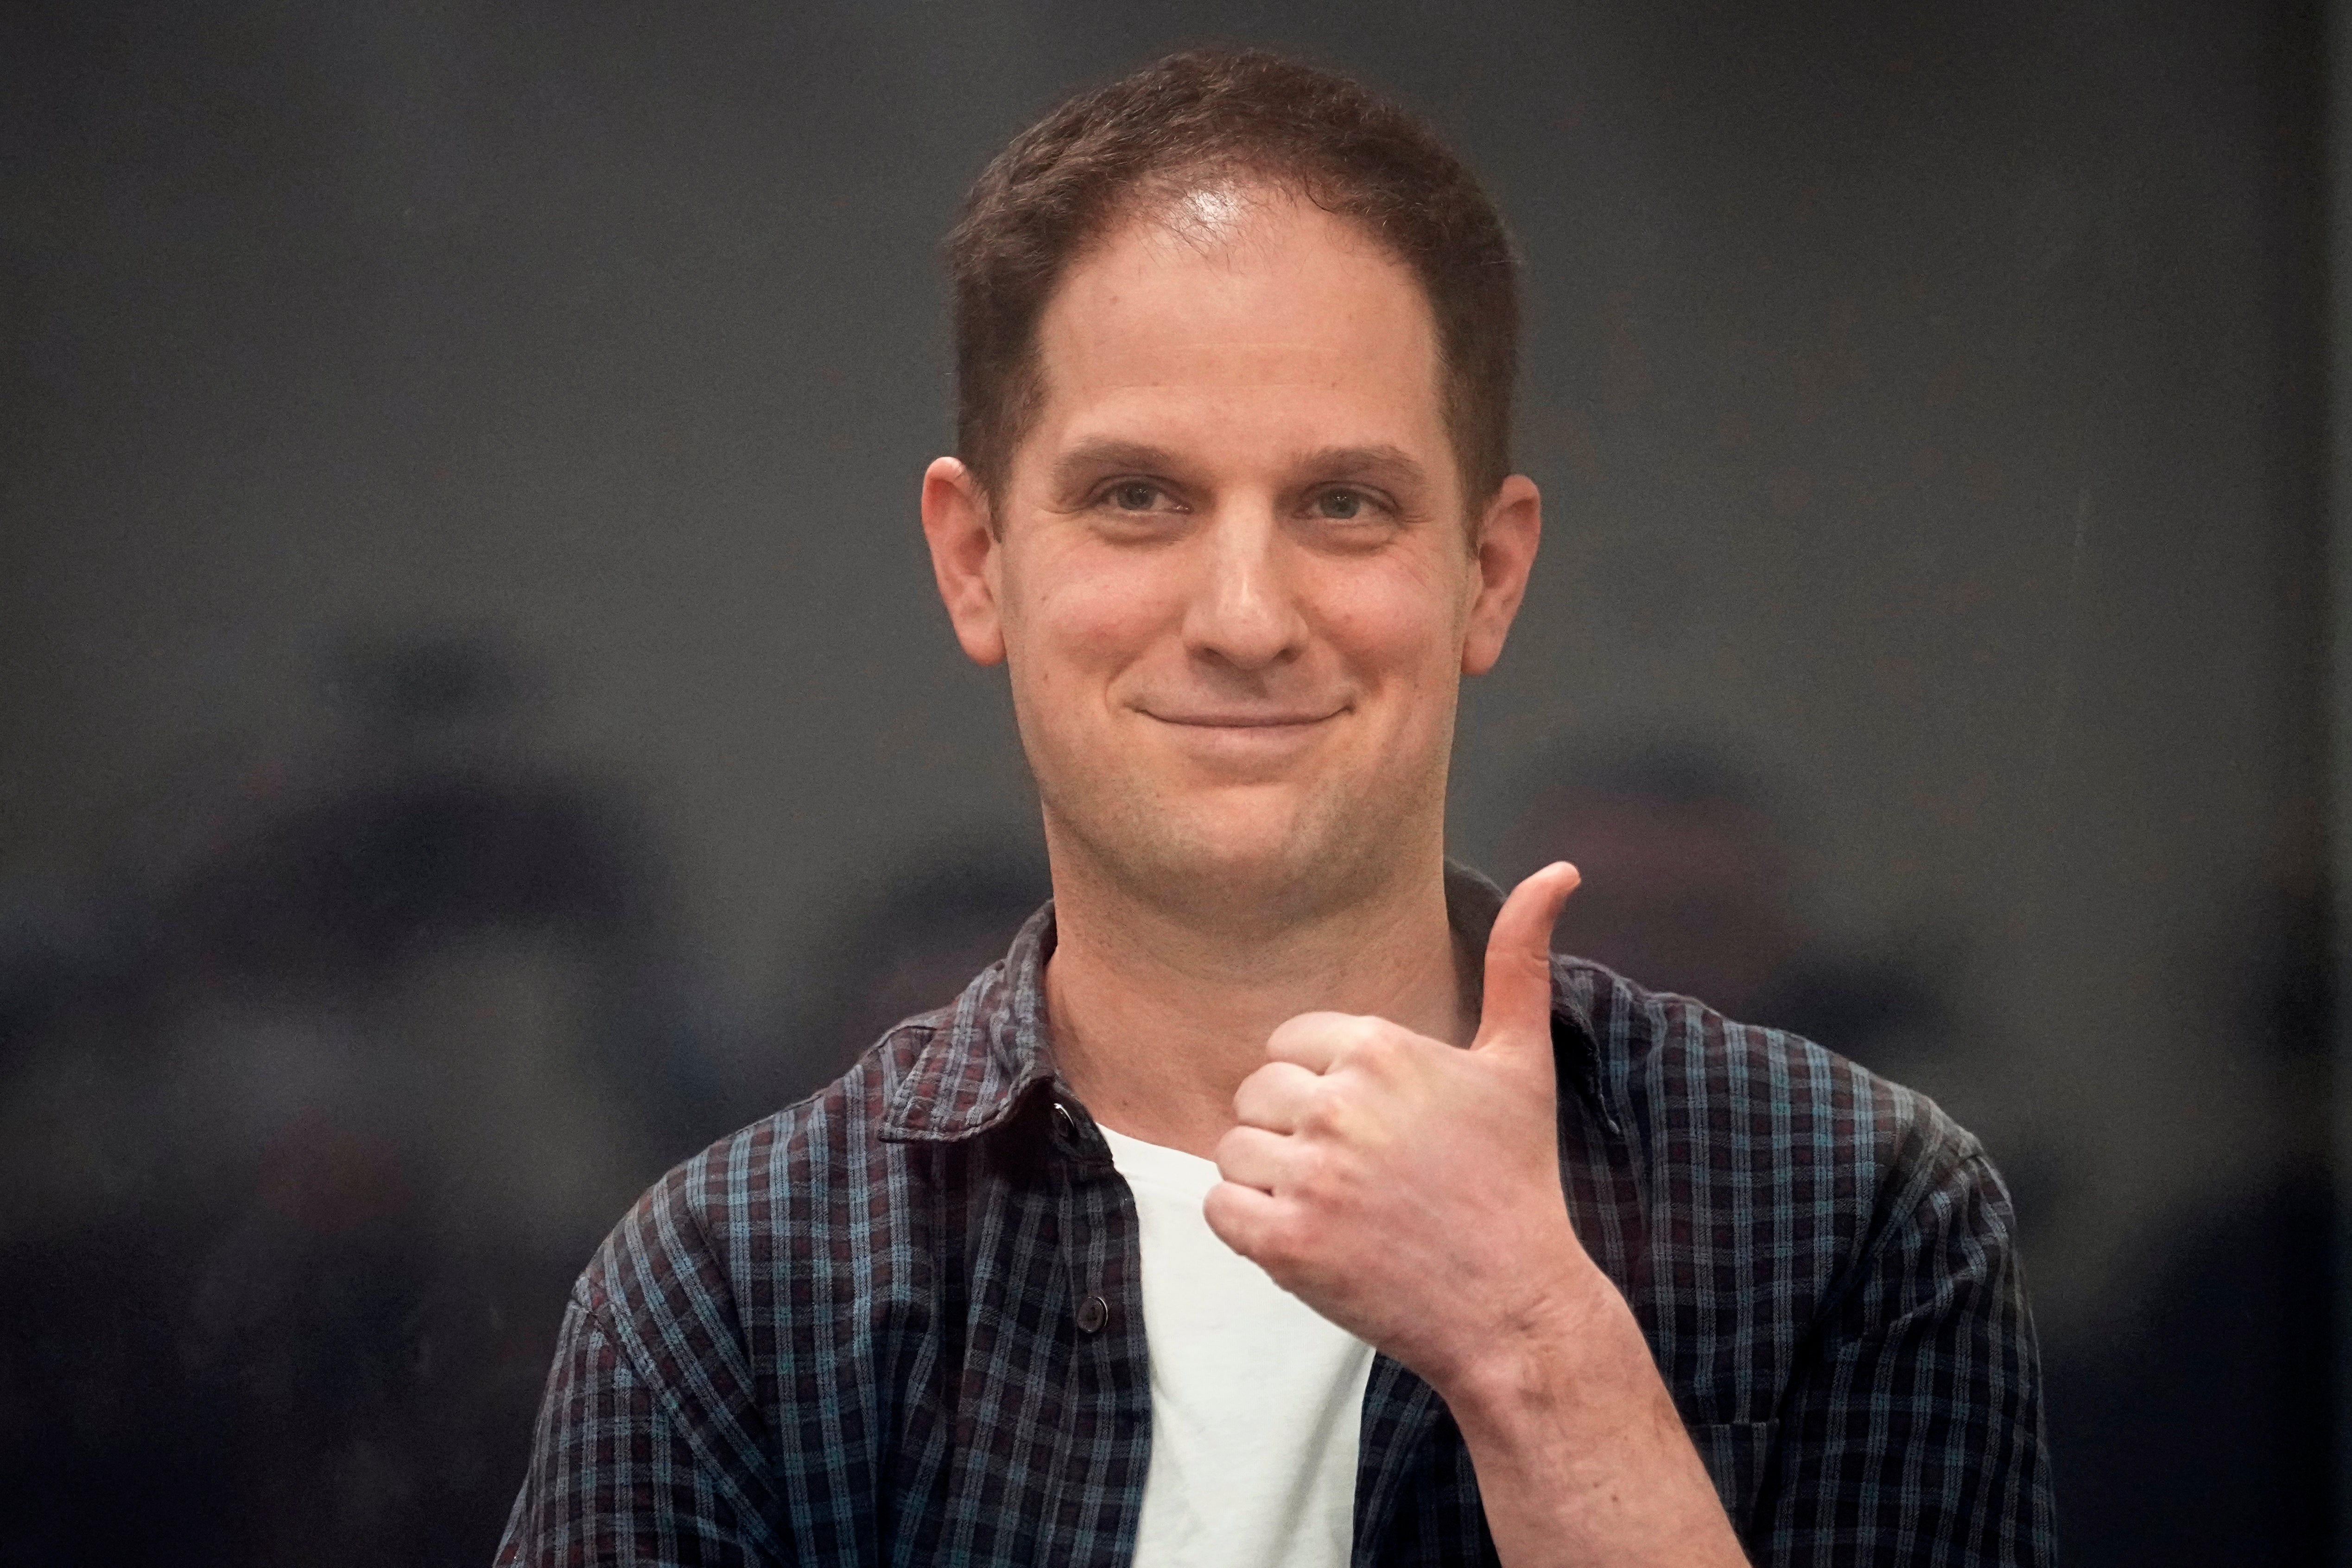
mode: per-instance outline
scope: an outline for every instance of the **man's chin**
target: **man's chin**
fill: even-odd
[[[1245,923],[1268,918],[1295,918],[1329,900],[1333,888],[1348,881],[1365,847],[1361,834],[1346,830],[1342,813],[1299,801],[1262,798],[1275,792],[1229,792],[1225,795],[1257,793],[1263,797],[1253,801],[1226,798],[1209,810],[1187,810],[1178,802],[1152,814],[1149,827],[1117,845],[1102,846],[1132,884],[1159,902],[1186,906],[1199,915],[1222,914]]]

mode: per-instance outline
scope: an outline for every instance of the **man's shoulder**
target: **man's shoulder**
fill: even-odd
[[[950,1026],[952,1006],[911,1016],[889,1029],[841,1075],[806,1096],[712,1143],[674,1167],[645,1193],[609,1234],[574,1289],[574,1301],[607,1331],[631,1338],[632,1328],[700,1320],[719,1327],[764,1289],[778,1265],[796,1251],[830,1246],[833,1234],[856,1227],[869,1237],[888,1227],[877,1205],[890,1184],[882,1167],[906,1156],[883,1132],[889,1111]]]
[[[1652,990],[1591,960],[1556,958],[1556,992],[1590,1037],[1597,1090],[1639,1154],[1654,1166],[1685,1166],[1738,1180],[1766,1171],[1777,1184],[1824,1182],[1876,1204],[1903,1201],[1910,1185],[1984,1166],[1981,1145],[1929,1098],[1790,1030],[1737,1021],[1693,996]]]

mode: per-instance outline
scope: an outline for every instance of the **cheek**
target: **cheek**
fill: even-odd
[[[1149,563],[1081,546],[1046,547],[1007,565],[1007,638],[1009,654],[1027,667],[1022,677],[1042,683],[1076,671],[1110,672],[1134,661],[1181,617],[1181,605],[1166,569],[1153,570]]]
[[[1457,578],[1423,563],[1380,563],[1377,568],[1339,574],[1325,585],[1318,616],[1330,642],[1361,675],[1450,679],[1458,668],[1465,623]]]

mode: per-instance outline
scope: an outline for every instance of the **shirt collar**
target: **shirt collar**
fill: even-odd
[[[982,1132],[1007,1121],[1034,1089],[1055,1079],[1042,985],[1055,942],[1054,908],[1050,900],[1024,924],[1004,959],[981,973],[948,1010],[893,1093],[879,1129],[887,1142],[954,1142]],[[1562,1089],[1577,1093],[1610,1127],[1615,1125],[1600,1099],[1600,1052],[1586,1009],[1566,988],[1562,962],[1555,958],[1553,978],[1553,1035]],[[1482,953],[1504,896],[1495,882],[1470,868],[1448,860],[1444,875],[1449,924],[1469,950]]]

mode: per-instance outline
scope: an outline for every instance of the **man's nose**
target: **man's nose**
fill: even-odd
[[[1280,523],[1270,506],[1261,504],[1224,507],[1205,533],[1202,574],[1185,619],[1187,645],[1197,654],[1240,669],[1258,669],[1296,657],[1305,642],[1306,626],[1283,563]]]

